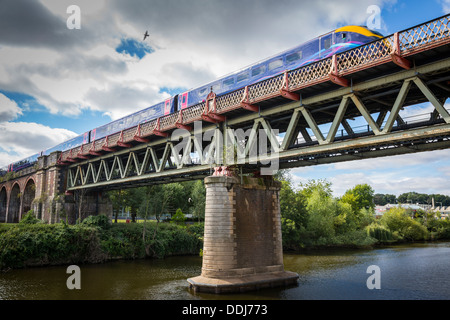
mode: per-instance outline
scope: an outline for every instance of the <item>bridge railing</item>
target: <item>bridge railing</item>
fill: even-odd
[[[222,114],[242,107],[242,102],[254,104],[275,97],[281,96],[283,90],[290,92],[297,91],[303,88],[330,81],[330,74],[343,76],[392,61],[392,54],[396,54],[405,57],[427,50],[450,43],[450,14],[408,29],[356,48],[299,68],[286,71],[285,73],[224,95],[217,97],[215,113]],[[120,146],[120,143],[126,143],[134,140],[136,136],[143,138],[154,135],[161,135],[161,132],[177,128],[177,124],[185,125],[202,119],[202,115],[206,112],[206,105],[204,101],[193,106],[178,112],[136,126],[97,140],[90,144],[90,147],[80,147],[66,151],[61,154],[60,162],[63,163],[87,155],[92,151],[97,152]]]

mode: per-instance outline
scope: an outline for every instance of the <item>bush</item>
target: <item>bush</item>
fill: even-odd
[[[143,233],[144,223],[134,224],[109,224],[109,220],[101,216],[86,218],[81,224],[72,226],[64,223],[50,225],[38,223],[34,224],[18,224],[0,228],[0,269],[17,268],[32,266],[67,264],[96,263],[118,258],[132,259],[150,257],[161,258],[170,255],[192,254],[197,255],[202,246],[203,225],[184,227],[173,224],[146,222],[146,235],[144,240]]]
[[[393,240],[393,236],[390,230],[383,226],[376,223],[373,223],[365,228],[368,236],[372,238],[376,239],[381,242],[386,242],[391,241]]]
[[[23,225],[24,224],[30,224],[43,223],[43,221],[36,218],[33,210],[29,210],[25,216],[20,220],[19,224]]]
[[[104,258],[98,248],[98,234],[97,229],[84,226],[69,226],[61,224],[50,225],[44,224],[22,224],[8,230],[0,234],[0,269],[7,268],[14,268],[38,265],[48,265],[91,262],[96,262]]]
[[[436,240],[439,239],[450,239],[450,220],[446,219],[445,220],[439,219],[427,219],[426,225],[428,230],[432,235],[432,238]]]
[[[172,223],[180,224],[184,224],[186,217],[185,216],[180,208],[179,207],[176,211],[175,216],[174,214],[171,220]]]
[[[197,254],[202,246],[201,236],[203,235],[203,225],[199,226],[192,225],[187,228],[173,224],[163,223],[147,222],[145,224],[146,232],[144,241],[143,234],[144,223],[134,224],[113,224],[108,232],[103,233],[101,244],[102,249],[112,258],[117,257],[128,259],[132,259],[149,257],[162,258],[169,255]]]
[[[397,208],[393,208],[386,212],[380,220],[381,224],[388,228],[392,233],[395,238],[395,233],[397,233],[399,239],[412,240],[426,240],[428,237],[428,233],[427,228],[422,225],[418,222],[414,220],[407,214],[405,209],[399,207]]]
[[[105,229],[109,228],[111,226],[111,222],[109,218],[107,216],[103,215],[99,215],[95,216],[89,216],[82,221],[83,226],[84,225],[91,226],[96,226]]]

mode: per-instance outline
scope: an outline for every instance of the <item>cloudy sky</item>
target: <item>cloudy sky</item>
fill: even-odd
[[[161,101],[172,95],[200,85],[343,25],[350,24],[365,25],[370,15],[366,9],[376,4],[381,10],[380,32],[387,35],[450,12],[450,0],[413,1],[399,0],[304,1],[299,0],[105,0],[0,0],[0,168],[113,120]],[[358,183],[370,183],[376,192],[398,194],[409,191],[450,194],[450,186],[447,182],[450,170],[450,151],[440,151],[413,155],[319,166],[292,170],[295,183],[324,177],[332,182],[337,196]],[[80,29],[69,28],[75,21],[70,5],[76,5],[80,10]],[[430,105],[424,104],[416,108],[416,112],[430,112]],[[150,35],[144,42],[143,35],[148,29]]]

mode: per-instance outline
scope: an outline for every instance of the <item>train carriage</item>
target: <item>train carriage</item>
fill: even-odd
[[[380,33],[361,26],[345,26],[304,43],[300,45],[252,65],[195,89],[190,90],[181,94],[178,103],[178,110],[188,108],[205,100],[208,94],[212,91],[217,95],[225,94],[245,87],[252,84],[275,76],[281,74],[287,70],[292,70],[348,50],[379,39],[384,37]]]
[[[165,101],[152,106],[109,123],[102,126],[96,128],[91,131],[90,142],[103,138],[107,136],[121,131],[138,125],[139,124],[153,120],[163,116],[168,115],[176,111],[177,103],[177,96],[175,96],[165,100]]]

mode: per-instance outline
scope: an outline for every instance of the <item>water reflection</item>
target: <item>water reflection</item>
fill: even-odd
[[[232,300],[279,299],[283,300],[334,299],[450,299],[450,281],[448,275],[450,264],[450,243],[419,244],[368,250],[316,250],[296,254],[286,253],[284,257],[285,269],[299,273],[299,285],[286,288],[276,288],[231,295],[195,294],[189,290],[186,279],[201,274],[201,258],[196,256],[174,257],[158,260],[121,261],[96,265],[81,265],[81,290],[68,290],[65,283],[69,276],[66,272],[66,266],[13,270],[0,274],[0,299],[17,299],[70,300],[74,299],[95,300],[117,299],[146,300],[196,300],[223,299]],[[371,265],[379,265],[381,272],[381,290],[369,290],[365,284],[369,275],[366,268]]]

